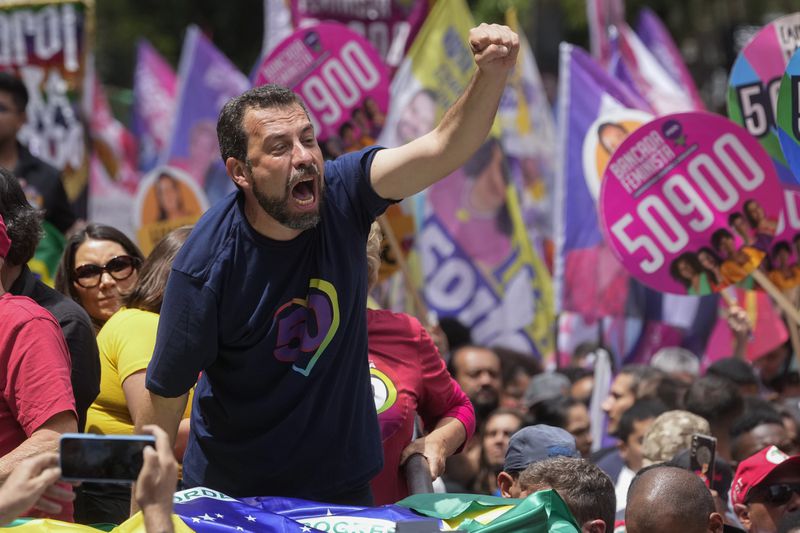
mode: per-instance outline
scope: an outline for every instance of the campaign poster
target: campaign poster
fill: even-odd
[[[88,153],[86,128],[80,108],[84,91],[90,81],[87,77],[87,63],[92,40],[94,9],[94,0],[54,0],[46,2],[31,0],[6,0],[0,3],[0,71],[9,71],[20,77],[28,89],[27,122],[18,135],[20,142],[34,154],[62,171],[62,177],[67,194],[77,215],[85,217],[88,174]]]
[[[734,64],[730,74],[727,103],[730,119],[746,128],[751,135],[756,138],[772,159],[781,182],[793,185],[800,185],[800,178],[791,172],[779,142],[776,119],[779,89],[784,72],[791,57],[800,44],[800,13],[794,13],[777,19],[763,27],[740,52]]]
[[[386,64],[393,70],[399,66],[426,17],[432,0],[364,0],[356,2],[332,2],[328,0],[291,0],[291,12],[295,27],[306,27],[326,21],[332,21],[341,23],[363,36],[372,44]]]
[[[607,241],[616,255],[634,277],[659,291],[678,294],[705,295],[729,286],[748,283],[750,275],[766,257],[777,231],[782,208],[780,184],[768,155],[744,129],[720,116],[702,112],[669,115],[655,119],[631,134],[614,153],[605,172],[600,197],[600,219]]]
[[[209,207],[205,194],[191,175],[179,168],[171,166],[159,166],[142,178],[134,202],[134,222],[138,243],[144,254],[148,254],[167,233],[182,226],[194,224]]]
[[[389,71],[372,45],[360,35],[342,24],[334,23],[322,23],[317,25],[297,30],[271,53],[258,68],[255,84],[275,83],[291,89],[301,96],[308,110],[324,155],[328,159],[375,144],[384,123],[389,101]]]

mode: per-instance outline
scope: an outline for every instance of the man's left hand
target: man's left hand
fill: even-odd
[[[444,472],[446,455],[445,457],[446,450],[443,442],[438,438],[429,436],[425,436],[412,442],[402,451],[400,462],[402,466],[410,456],[417,453],[423,455],[427,460],[430,469],[431,479],[434,480]]]
[[[469,31],[469,42],[478,68],[485,73],[496,75],[505,75],[514,67],[519,49],[519,36],[507,26],[483,23]]]

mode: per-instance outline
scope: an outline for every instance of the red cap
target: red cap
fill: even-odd
[[[750,489],[758,485],[769,475],[779,468],[790,466],[800,467],[800,455],[790,457],[774,446],[770,446],[751,456],[740,463],[736,471],[731,489],[731,499],[734,504],[744,503]]]
[[[0,258],[5,259],[9,250],[11,245],[11,241],[7,233],[7,230],[3,220],[2,216],[0,216]]]

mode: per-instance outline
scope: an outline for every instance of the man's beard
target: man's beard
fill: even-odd
[[[317,164],[312,165],[293,171],[286,185],[283,197],[271,197],[261,191],[253,180],[253,193],[262,210],[282,225],[291,229],[303,231],[315,227],[320,221],[320,214],[324,198],[324,184],[319,175]],[[289,208],[291,192],[294,186],[309,175],[317,182],[316,193],[316,211],[310,212],[292,213]]]

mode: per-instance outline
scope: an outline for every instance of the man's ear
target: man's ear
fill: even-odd
[[[508,473],[502,470],[497,477],[497,485],[500,490],[501,494],[503,498],[512,498],[511,489],[514,484],[514,480],[512,476]]]
[[[719,513],[715,512],[709,516],[708,531],[716,533],[722,533],[724,526],[724,521],[722,517]]]
[[[738,503],[734,505],[733,510],[737,517],[739,521],[744,527],[748,532],[751,528],[751,520],[749,516],[749,512],[748,507],[744,504]]]
[[[249,174],[247,171],[247,167],[245,163],[233,157],[228,157],[225,162],[226,171],[236,185],[242,189],[250,189]]]
[[[606,533],[606,525],[604,521],[600,519],[594,519],[584,523],[581,528],[581,533]]]

